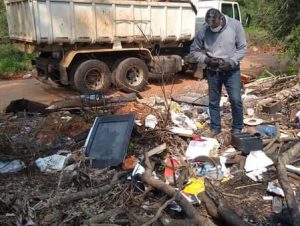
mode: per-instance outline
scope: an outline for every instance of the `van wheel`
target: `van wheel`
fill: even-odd
[[[87,60],[79,65],[76,70],[74,77],[74,85],[77,90],[81,93],[87,94],[90,93],[104,93],[108,91],[111,85],[111,73],[108,67],[104,62],[97,60]]]
[[[144,61],[140,59],[131,57],[133,58],[128,58],[120,62],[113,72],[114,76],[114,79],[117,87],[126,92],[137,92],[142,90],[147,86],[149,73],[148,69]]]

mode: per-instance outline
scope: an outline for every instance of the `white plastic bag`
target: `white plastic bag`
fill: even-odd
[[[43,158],[40,158],[35,161],[36,164],[39,169],[43,172],[56,172],[61,171],[64,167],[66,159],[67,161],[67,156],[60,155],[56,154],[54,154],[54,155]]]
[[[186,152],[185,155],[188,159],[195,159],[196,157],[203,156],[209,156],[211,151],[215,150],[213,149],[217,149],[220,147],[219,143],[216,139],[212,138],[208,138],[202,137],[204,141],[192,141],[190,142]]]
[[[157,117],[151,114],[149,115],[145,118],[145,126],[149,128],[154,129],[156,126],[158,122]]]
[[[17,172],[20,171],[25,168],[25,163],[23,161],[19,160],[12,160],[14,161],[4,162],[0,161],[0,174],[11,173]]]

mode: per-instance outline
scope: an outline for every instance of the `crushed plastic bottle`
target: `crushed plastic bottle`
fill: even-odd
[[[205,163],[201,166],[196,168],[196,175],[200,177],[206,176],[206,177],[215,179],[219,180],[223,178],[223,173],[221,171],[221,166],[216,167],[209,163]]]

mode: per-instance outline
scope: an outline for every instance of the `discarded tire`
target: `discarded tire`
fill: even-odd
[[[90,93],[104,93],[108,91],[111,85],[111,73],[108,67],[104,62],[97,60],[87,60],[79,65],[76,70],[74,77],[74,87],[81,93],[87,94]]]
[[[136,58],[127,58],[119,63],[117,67],[115,69],[113,73],[115,85],[120,89],[126,92],[137,92],[143,90],[146,86],[148,82],[149,71],[145,63],[145,62],[140,59]]]

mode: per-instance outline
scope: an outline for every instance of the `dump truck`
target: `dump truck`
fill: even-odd
[[[133,1],[111,0],[5,0],[10,39],[12,39],[19,48],[27,52],[36,52],[37,56],[33,63],[37,77],[45,81],[50,80],[64,86],[69,86],[82,93],[105,93],[113,85],[127,92],[134,92],[141,91],[148,83],[149,78],[169,76],[184,69],[183,58],[189,51],[189,47],[195,35],[198,25],[203,22],[203,11],[200,6],[207,2],[213,7],[216,2],[221,11],[223,4],[232,4],[233,16],[235,15],[234,3],[221,1],[177,2]],[[200,13],[197,20],[197,7]]]

